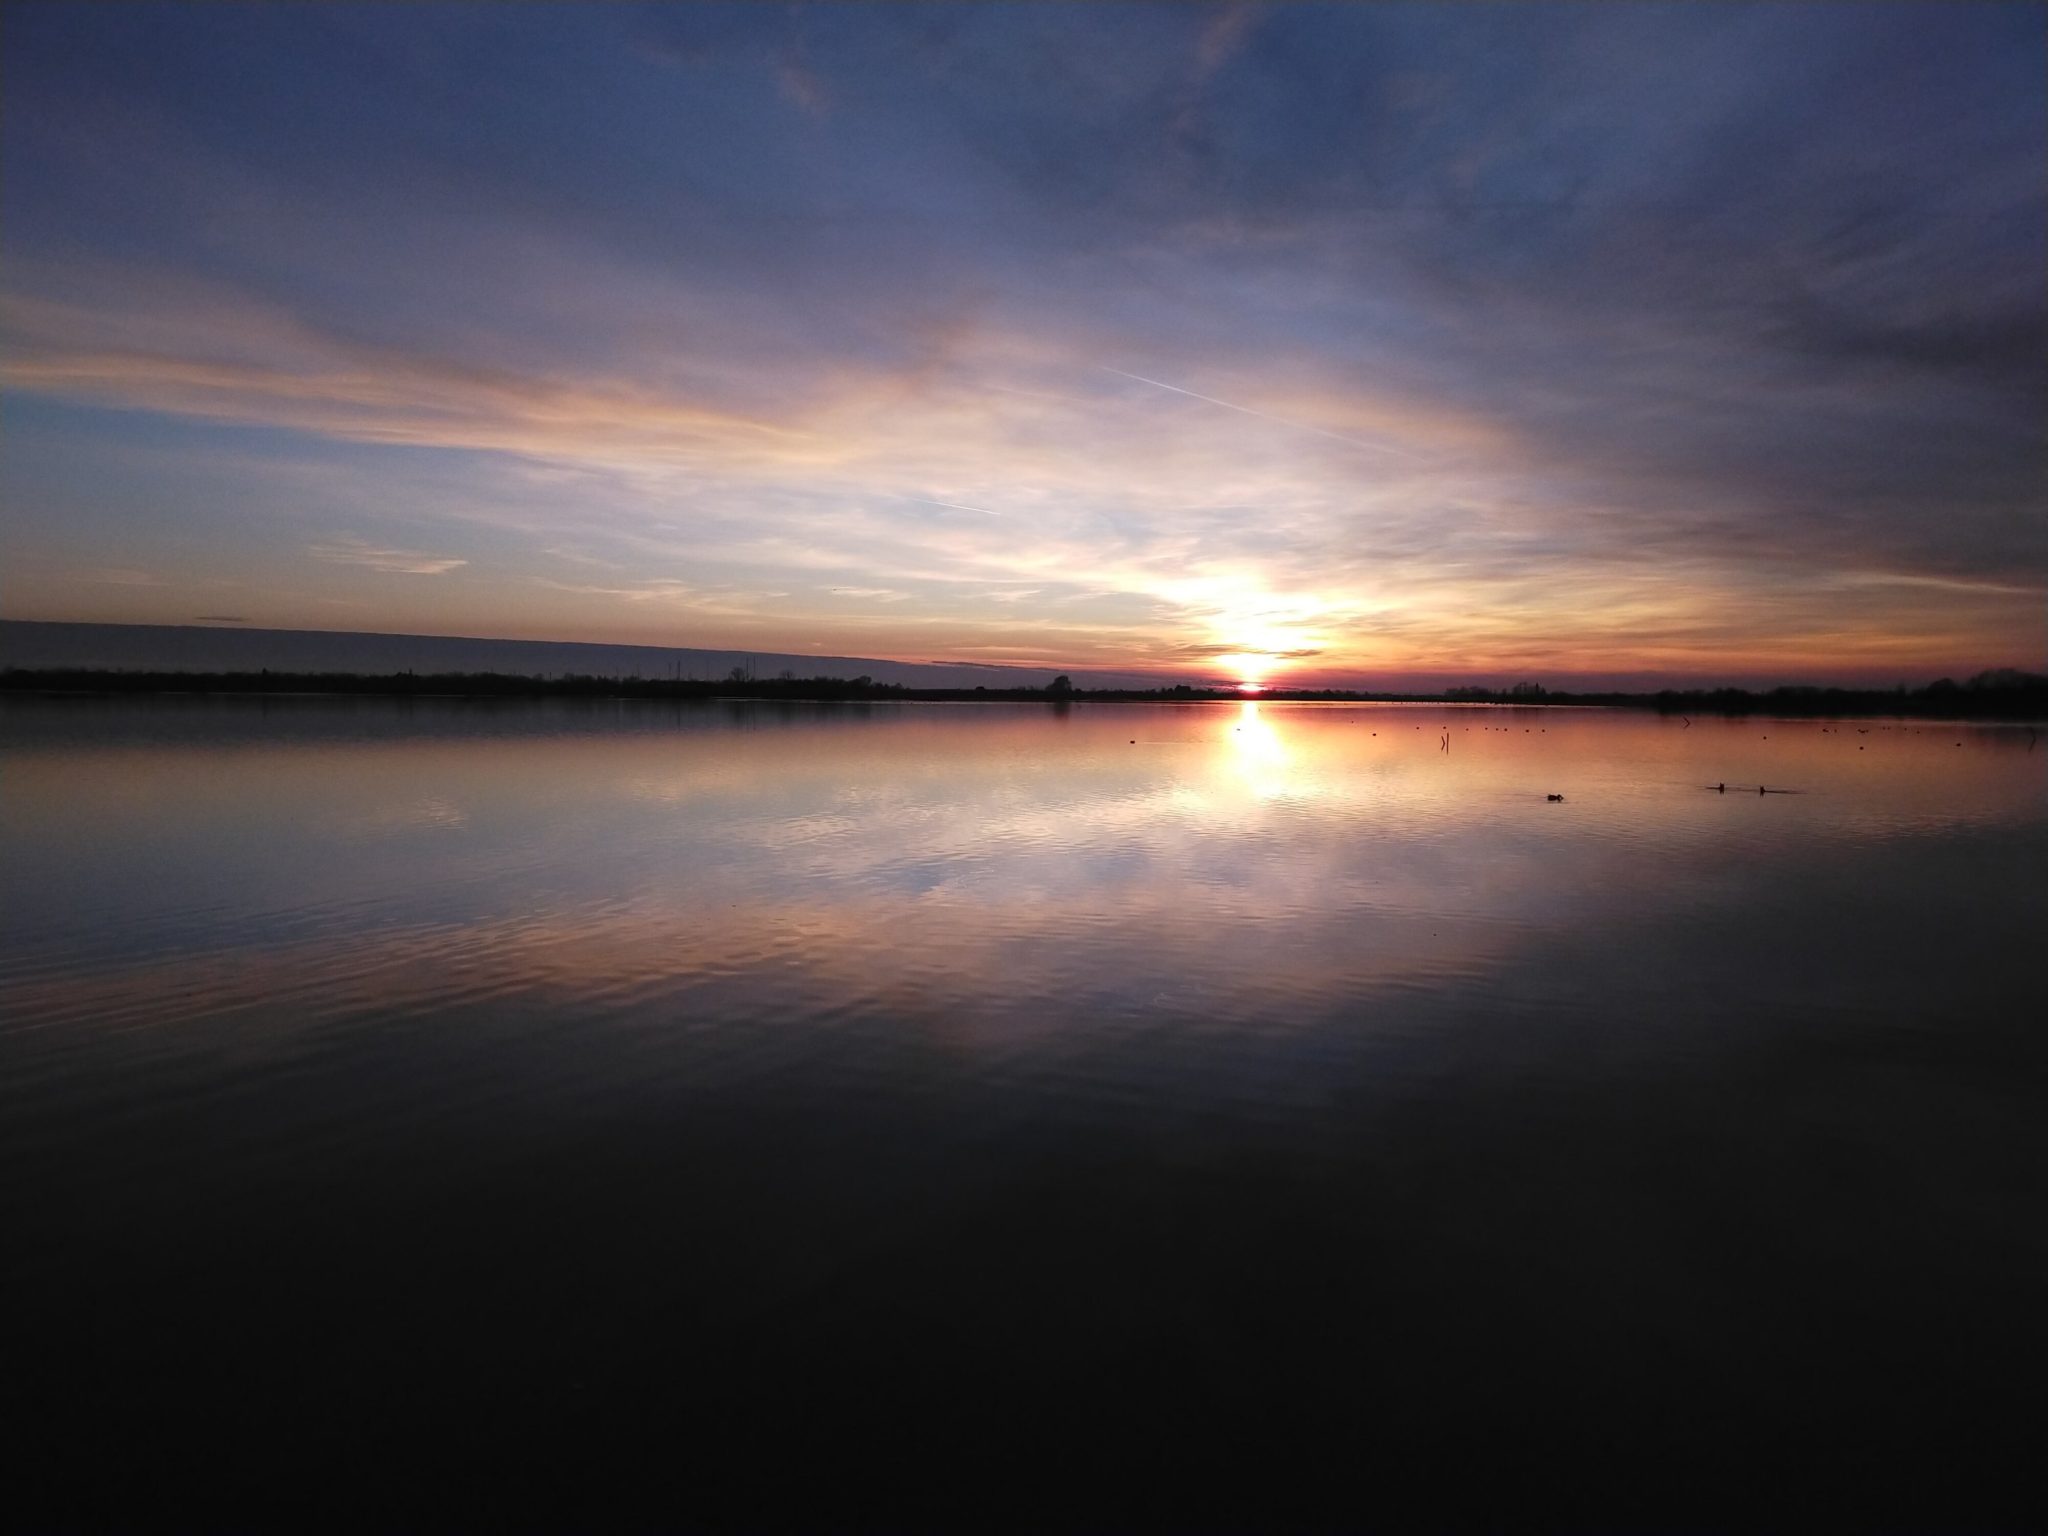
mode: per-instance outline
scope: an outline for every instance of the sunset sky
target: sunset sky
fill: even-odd
[[[2047,661],[2048,7],[1867,5],[830,6],[9,5],[0,23],[0,616],[594,640],[1286,681],[1898,681]]]

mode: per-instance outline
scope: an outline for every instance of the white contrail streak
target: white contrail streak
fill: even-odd
[[[1103,365],[1097,365],[1106,372],[1250,416],[1369,450],[1412,458],[1418,456],[1387,444],[1369,442],[1216,398],[1161,381]]]
[[[999,517],[1004,514],[990,510],[952,502],[914,496],[906,496],[905,499],[923,504],[979,513],[990,516]]]

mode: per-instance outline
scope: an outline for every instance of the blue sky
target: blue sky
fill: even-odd
[[[0,63],[0,611],[11,617],[493,634],[1280,678],[1917,678],[2048,656],[2042,430],[2048,419],[2048,9],[2033,5],[1171,6],[92,6],[10,5]]]

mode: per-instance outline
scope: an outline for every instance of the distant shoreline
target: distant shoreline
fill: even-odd
[[[84,668],[8,668],[0,671],[0,693],[52,696],[218,695],[298,695],[502,699],[629,699],[686,702],[749,700],[804,702],[976,702],[1089,703],[1290,702],[1636,708],[1668,714],[1893,715],[2048,721],[2048,677],[2017,673],[1986,674],[1961,684],[1945,680],[1919,689],[1874,690],[1789,686],[1766,690],[1663,690],[1652,693],[1454,689],[1434,694],[1273,688],[1254,693],[1222,688],[922,687],[834,677],[703,680],[575,676],[545,677],[497,673],[203,672]]]

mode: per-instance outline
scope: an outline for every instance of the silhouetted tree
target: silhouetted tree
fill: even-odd
[[[1055,677],[1049,685],[1047,690],[1051,695],[1062,696],[1070,695],[1074,690],[1074,686],[1070,677],[1064,673]]]

